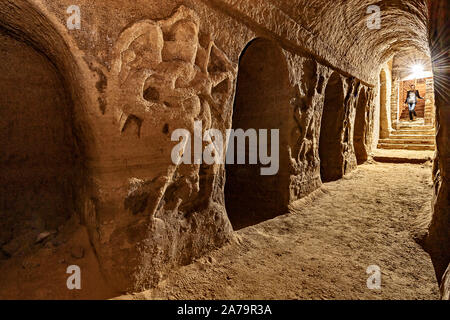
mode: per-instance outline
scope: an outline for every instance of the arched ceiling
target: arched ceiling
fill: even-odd
[[[379,66],[392,58],[395,53],[405,50],[415,50],[429,56],[427,23],[428,19],[428,12],[426,0],[384,0],[380,1],[362,0],[271,0],[270,2],[322,41],[329,45],[332,51],[362,69],[363,73],[372,78],[379,70]],[[375,5],[380,8],[381,18],[381,29],[368,28],[368,19],[370,15],[367,11],[370,5]]]
[[[392,58],[397,52],[415,50],[429,56],[428,39],[428,11],[427,2],[432,0],[200,0],[202,2],[209,5],[216,4],[221,11],[225,8],[239,12],[239,15],[232,14],[238,18],[245,16],[249,24],[264,28],[286,40],[288,45],[302,46],[313,54],[341,71],[375,84],[380,65]],[[26,3],[42,3],[37,0],[0,1],[0,24],[6,24],[20,16],[20,11],[25,11]],[[182,0],[174,0],[162,3],[154,0],[140,0],[134,5],[128,5],[127,2],[114,5],[114,10],[124,7],[122,12],[127,12],[139,4],[142,10],[171,7]],[[379,6],[381,14],[381,29],[367,28],[368,17],[367,8],[373,5]],[[33,34],[33,38],[45,34],[44,40],[52,40],[52,32],[41,32],[49,28],[43,25],[42,19],[37,20],[41,25],[34,26],[29,20],[17,21],[30,30],[42,30]],[[103,7],[108,1],[100,0],[94,3],[104,15],[110,15],[109,6]],[[45,1],[51,8],[55,5],[53,1]],[[186,3],[197,3],[199,0],[187,0]],[[84,0],[80,3],[92,3],[88,0]],[[69,0],[59,0],[68,4]],[[10,24],[5,27],[12,29]],[[88,22],[85,28],[89,29]],[[93,7],[92,12],[97,12]],[[92,21],[96,21],[95,16]]]

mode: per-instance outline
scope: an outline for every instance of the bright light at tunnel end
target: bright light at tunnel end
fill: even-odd
[[[411,75],[407,78],[410,79],[419,79],[424,78],[430,76],[428,71],[428,73],[427,73],[423,64],[418,63],[413,65],[410,70],[411,71]]]
[[[409,71],[408,76],[402,79],[403,80],[410,80],[421,79],[431,77],[433,77],[431,70],[429,71],[426,70],[425,64],[416,62],[416,63],[410,65],[407,70]]]
[[[411,70],[414,75],[419,75],[423,73],[424,71],[424,66],[421,64],[416,64],[412,66]]]

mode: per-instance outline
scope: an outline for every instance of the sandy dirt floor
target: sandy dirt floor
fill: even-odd
[[[431,210],[431,165],[395,164],[372,163],[363,165],[340,181],[325,184],[323,188],[312,195],[294,204],[289,214],[236,232],[235,241],[188,266],[176,270],[157,288],[146,292],[120,297],[120,299],[439,299],[439,290],[430,258],[413,239],[413,234],[425,226]],[[368,275],[365,271],[370,264],[381,267],[381,290],[368,290],[367,285]]]

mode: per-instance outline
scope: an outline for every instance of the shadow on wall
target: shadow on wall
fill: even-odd
[[[450,200],[449,193],[450,154],[449,145],[450,135],[449,131],[450,123],[450,114],[448,90],[450,86],[449,80],[450,78],[448,65],[450,64],[449,49],[450,28],[449,15],[450,10],[448,1],[444,0],[436,0],[429,3],[431,16],[430,20],[429,41],[433,66],[433,73],[435,84],[436,128],[437,128],[436,139],[437,152],[433,167],[434,192],[433,203],[433,217],[429,229],[429,234],[426,239],[425,246],[432,259],[438,281],[440,283],[444,281],[445,269],[450,270]],[[442,287],[442,295],[449,294],[450,286]],[[450,273],[447,273],[447,282],[450,277]]]
[[[104,280],[86,228],[79,223],[83,222],[89,175],[85,160],[89,149],[93,144],[90,133],[90,123],[85,112],[89,94],[84,90],[86,70],[78,64],[65,35],[47,16],[28,1],[18,0],[10,1],[0,1],[0,86],[1,90],[0,101],[0,137],[3,148],[0,158],[0,178],[1,182],[0,207],[0,298],[5,299],[73,299],[77,298],[94,299],[115,296]],[[68,265],[78,265],[84,272],[82,290],[68,290],[66,283],[68,278],[67,269]]]
[[[390,138],[389,137],[390,133],[389,126],[389,117],[387,105],[387,78],[385,70],[381,70],[379,79],[380,83],[380,139]]]
[[[342,142],[343,136],[345,111],[344,108],[344,92],[343,83],[340,75],[335,71],[330,78],[326,87],[324,105],[321,124],[319,145],[320,167],[321,178],[323,182],[335,181],[343,177],[344,173],[344,159]]]
[[[360,91],[356,106],[356,111],[354,133],[354,148],[357,160],[358,165],[363,163],[368,160],[367,145],[367,137],[369,124],[370,110],[368,107],[368,99],[367,94],[365,88],[361,88]]]
[[[289,133],[285,121],[290,116],[289,100],[290,88],[287,64],[281,48],[274,42],[260,38],[251,42],[244,51],[240,59],[239,70],[233,116],[232,129],[255,129],[258,133],[258,129],[280,129],[279,147],[280,153],[280,162],[278,174],[271,176],[262,176],[260,172],[261,164],[249,164],[248,152],[246,159],[246,164],[227,164],[226,169],[225,202],[228,215],[235,230],[256,224],[286,212],[289,199],[289,165],[287,147]],[[270,138],[267,150],[271,150],[271,143]]]
[[[2,148],[0,156],[0,271],[2,275],[0,282],[0,297],[22,299],[74,298],[74,294],[65,287],[67,276],[66,269],[69,264],[77,264],[96,279],[102,278],[85,229],[79,226],[82,191],[85,179],[84,157],[73,121],[73,104],[67,91],[64,87],[60,72],[48,58],[33,47],[6,34],[0,28],[0,106],[0,137]],[[89,298],[104,297],[110,294],[101,281],[90,279],[95,285],[85,285],[89,292],[85,291],[79,295]]]
[[[2,142],[2,152],[0,156],[0,216],[0,244],[6,244],[3,253],[10,256],[33,243],[35,239],[35,233],[50,230],[55,230],[67,220],[75,210],[75,195],[79,186],[74,184],[80,175],[80,155],[72,126],[71,105],[55,68],[45,57],[24,43],[0,33],[1,42],[0,61],[1,86],[0,105],[0,138]]]

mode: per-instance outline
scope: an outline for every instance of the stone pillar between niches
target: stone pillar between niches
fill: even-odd
[[[434,89],[433,78],[427,78],[426,81],[426,85],[425,110],[424,121],[426,125],[434,125],[435,112],[434,111]]]

